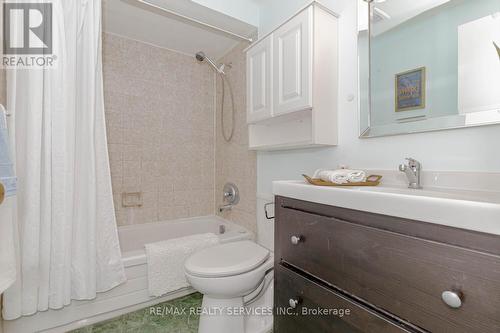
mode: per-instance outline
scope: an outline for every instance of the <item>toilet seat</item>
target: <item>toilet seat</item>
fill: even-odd
[[[185,267],[186,273],[200,277],[224,277],[238,275],[251,271],[260,266],[269,258],[270,254],[269,250],[251,241],[246,240],[244,241],[232,242],[211,247],[200,251],[191,256],[185,263]]]

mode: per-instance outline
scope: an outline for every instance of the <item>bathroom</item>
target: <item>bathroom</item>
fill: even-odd
[[[461,332],[500,332],[500,159],[495,144],[500,141],[500,0],[321,0],[55,0],[23,1],[2,0],[0,95],[0,285],[1,302],[0,333],[47,332]]]

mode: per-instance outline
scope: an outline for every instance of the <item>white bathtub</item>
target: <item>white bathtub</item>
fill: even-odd
[[[50,310],[12,321],[4,321],[4,333],[65,332],[111,318],[126,313],[159,303],[187,295],[193,292],[191,288],[180,290],[158,298],[150,297],[148,293],[146,257],[144,248],[144,244],[196,234],[212,232],[218,234],[222,243],[254,238],[252,234],[244,228],[218,217],[210,216],[138,225],[120,227],[119,232],[122,255],[128,281],[108,292],[98,294],[94,300],[88,301],[73,301],[71,305],[59,310]]]

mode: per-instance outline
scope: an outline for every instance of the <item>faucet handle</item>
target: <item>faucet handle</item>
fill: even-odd
[[[417,168],[421,168],[421,163],[415,159],[410,157],[406,158],[406,159],[408,162],[408,166],[413,168],[413,167]]]

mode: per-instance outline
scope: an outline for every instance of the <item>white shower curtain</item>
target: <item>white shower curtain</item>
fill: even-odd
[[[97,292],[106,291],[126,281],[120,251],[113,205],[104,115],[101,46],[101,0],[53,0],[54,52],[57,56],[56,68],[46,69],[10,70],[8,74],[8,106],[13,114],[16,168],[18,179],[17,212],[15,217],[19,232],[17,253],[19,265],[17,282],[4,293],[3,315],[7,320],[49,309],[58,309],[70,303],[72,299],[93,299]]]

